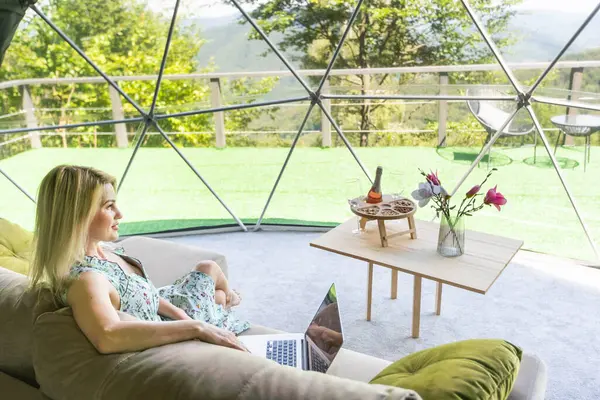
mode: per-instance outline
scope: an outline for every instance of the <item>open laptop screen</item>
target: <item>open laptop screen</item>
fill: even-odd
[[[305,333],[307,340],[309,355],[309,369],[322,372],[325,372],[339,351],[343,343],[343,338],[341,322],[335,286],[336,285],[332,284],[323,301]]]

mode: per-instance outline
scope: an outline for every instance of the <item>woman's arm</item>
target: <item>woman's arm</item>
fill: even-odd
[[[165,299],[159,296],[159,306],[158,311],[159,315],[169,318],[173,320],[192,320],[192,318],[187,315],[183,310],[175,306],[171,303]]]
[[[72,283],[67,295],[67,302],[71,305],[76,322],[85,335],[100,353],[105,354],[136,351],[177,342],[196,339],[241,350],[246,350],[233,333],[210,324],[194,320],[163,322],[137,321],[121,321],[110,299],[110,293],[114,288],[105,277],[92,271],[83,273]]]

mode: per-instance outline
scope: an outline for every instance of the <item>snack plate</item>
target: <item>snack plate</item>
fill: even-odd
[[[351,211],[355,214],[371,219],[397,219],[407,217],[415,213],[417,208],[415,203],[411,200],[402,196],[388,195],[382,195],[383,202],[372,204],[366,202],[366,196],[362,196],[349,200]]]

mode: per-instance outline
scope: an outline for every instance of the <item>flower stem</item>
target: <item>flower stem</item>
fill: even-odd
[[[441,240],[441,243],[445,242],[449,235],[452,234],[452,240],[454,245],[458,248],[461,255],[464,254],[464,250],[463,250],[461,242],[456,231],[456,226],[459,222],[459,217],[457,217],[453,223],[449,218],[445,218],[448,224],[449,229]]]

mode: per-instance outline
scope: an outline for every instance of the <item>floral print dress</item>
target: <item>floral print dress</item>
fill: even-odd
[[[215,303],[215,282],[209,275],[196,271],[191,271],[179,279],[173,284],[157,289],[148,278],[147,274],[142,264],[138,259],[125,255],[123,247],[111,250],[128,262],[139,267],[144,276],[124,271],[119,264],[93,256],[85,256],[83,261],[71,266],[70,277],[75,278],[84,272],[93,271],[102,275],[114,286],[120,297],[120,310],[129,314],[141,320],[152,321],[170,320],[158,315],[159,301],[159,296],[185,311],[192,319],[203,321],[228,330],[238,334],[248,329],[251,324],[236,317],[235,312]]]

